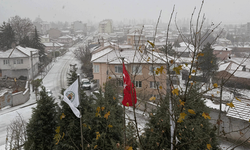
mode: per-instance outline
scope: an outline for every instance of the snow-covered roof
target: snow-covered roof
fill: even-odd
[[[67,35],[59,37],[61,39],[66,39],[73,38],[71,36]]]
[[[19,46],[15,47],[17,48],[11,49],[10,49],[4,52],[0,52],[0,58],[10,58],[25,57],[30,56],[30,52],[32,51],[37,53],[39,51],[36,49],[31,48],[27,47],[24,47],[26,48]]]
[[[228,113],[227,111],[227,116],[235,118],[244,120],[249,121],[250,117],[250,102],[249,100],[241,99],[240,98],[241,102],[235,99],[231,102],[233,103],[235,107],[229,108]]]
[[[52,47],[53,45],[53,43],[51,42],[49,43],[42,43],[47,47]],[[57,42],[55,43],[54,44],[55,47],[59,46],[63,46],[65,45]]]
[[[175,51],[178,52],[191,52],[189,51],[193,52],[194,50],[194,46],[185,42],[181,42],[180,44],[179,42],[180,47],[174,47]]]
[[[120,61],[119,57],[125,57],[125,62],[130,63],[152,63],[152,62],[160,64],[165,63],[165,58],[162,58],[157,52],[153,52],[153,56],[154,56],[152,59],[152,52],[149,51],[148,50],[146,55],[143,51],[142,53],[137,50],[132,49],[128,49],[120,51],[121,50],[115,50],[111,48],[108,48],[92,55],[92,60],[90,61],[97,63],[104,63],[108,62],[110,64],[121,64],[121,59]],[[151,57],[150,58],[150,59],[147,58]]]
[[[219,65],[219,67],[218,71],[222,71],[226,70],[231,63],[229,62],[227,63],[226,63]]]
[[[219,46],[212,46],[212,48],[216,51],[232,51],[232,48],[221,46],[217,45]]]

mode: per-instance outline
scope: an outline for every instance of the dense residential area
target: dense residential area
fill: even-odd
[[[250,37],[250,22],[246,21],[242,22],[220,23],[212,22],[212,18],[207,19],[202,13],[210,14],[206,11],[212,3],[201,1],[196,9],[190,12],[191,18],[178,18],[176,8],[179,4],[168,10],[168,21],[162,10],[152,19],[145,19],[148,14],[144,11],[145,17],[134,19],[126,18],[126,12],[122,20],[116,19],[115,15],[122,13],[124,8],[112,3],[116,9],[108,11],[93,12],[87,9],[95,7],[91,5],[82,6],[87,10],[79,9],[80,4],[93,2],[74,2],[74,4],[65,4],[53,14],[51,8],[49,12],[51,19],[45,17],[46,10],[40,15],[34,11],[35,17],[21,15],[22,11],[8,18],[0,24],[0,150],[85,150],[193,150],[197,149],[206,150],[241,150],[250,149]],[[61,10],[63,15],[64,21],[59,19]],[[105,2],[101,8],[109,7]],[[12,8],[5,4],[3,9]],[[53,7],[57,8],[59,4],[55,3]],[[134,16],[140,12],[139,7]],[[75,14],[69,17],[74,9]],[[31,1],[31,5],[37,5]],[[77,18],[80,13],[82,17]]]

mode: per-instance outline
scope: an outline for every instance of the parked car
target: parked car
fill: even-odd
[[[83,89],[89,89],[90,91],[91,87],[91,84],[89,80],[90,79],[82,79],[81,81],[81,85]]]

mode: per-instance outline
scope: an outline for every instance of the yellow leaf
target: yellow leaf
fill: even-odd
[[[100,107],[97,107],[96,111],[99,113],[100,111]]]
[[[148,40],[147,42],[154,48],[155,44],[153,43]]]
[[[214,83],[213,85],[216,89],[218,87],[217,83]]]
[[[191,79],[191,75],[189,75],[189,79]]]
[[[162,65],[161,67],[156,69],[157,72],[158,70],[158,73],[162,74],[162,73],[164,69],[164,67]]]
[[[65,134],[63,131],[63,133],[62,140],[64,138]]]
[[[213,96],[215,95],[211,94],[212,97],[215,97]]]
[[[156,71],[156,75],[160,74],[158,73],[160,72],[156,70],[155,73]]]
[[[185,116],[188,115],[184,113],[180,113],[180,118],[185,119]]]
[[[186,68],[188,66],[187,62],[186,64],[185,62]]]
[[[241,102],[241,100],[239,98],[235,97],[235,99]]]
[[[129,103],[127,101],[126,105],[129,106]]]
[[[65,114],[63,112],[61,116],[60,115],[60,119],[61,121],[64,117],[65,119]]]
[[[96,140],[98,140],[100,136],[100,133],[98,132],[96,132]]]
[[[179,91],[177,87],[176,89],[172,90],[172,92],[173,94],[178,96],[179,92],[178,94]]]
[[[250,118],[249,121],[250,123]]]
[[[110,115],[110,111],[108,111],[104,116],[104,118],[108,119],[109,115]]]
[[[179,100],[181,106],[182,104],[184,107],[185,102],[181,100]]]
[[[151,101],[156,99],[156,97],[152,96],[149,100]]]
[[[88,127],[91,131],[91,127],[89,126]]]
[[[196,71],[197,70],[192,70],[192,73],[195,73]]]
[[[162,86],[159,86],[159,89],[162,89]]]
[[[108,127],[110,128],[114,127],[113,126],[109,124]]]
[[[111,79],[110,75],[108,78]]]
[[[56,133],[58,133],[60,132],[60,126],[58,126],[56,130],[55,129]]]
[[[194,110],[190,109],[188,109],[188,112],[191,114],[196,114]]]
[[[113,95],[113,100],[117,100],[116,99]]]
[[[183,119],[181,118],[179,118],[177,122],[179,123],[183,122]]]
[[[208,115],[210,114],[208,114],[204,112],[203,112],[202,116],[206,119],[210,119],[212,118]]]
[[[96,149],[98,145],[96,145],[95,144],[94,149]]]
[[[126,150],[133,150],[133,148],[132,147],[128,147],[128,149]]]
[[[95,114],[95,117],[101,117],[99,113],[97,111]]]
[[[213,63],[213,61],[210,62]]]
[[[212,148],[211,144],[207,144],[207,148],[210,150]]]
[[[173,64],[174,62],[174,60],[170,60],[170,63]]]
[[[233,103],[231,101],[230,103],[226,103],[228,106],[232,108],[233,107],[235,107]]]
[[[85,127],[87,127],[87,125],[85,123],[81,124]]]
[[[174,67],[173,70],[174,72],[175,70],[176,74],[180,74],[180,70],[182,70],[182,65],[177,66],[179,67]]]
[[[217,95],[218,94],[221,92],[217,91]]]
[[[102,112],[105,108],[106,107],[101,107]]]

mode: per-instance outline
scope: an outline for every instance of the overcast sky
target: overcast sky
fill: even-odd
[[[194,7],[200,8],[201,0],[0,0],[0,25],[3,21],[7,21],[11,17],[18,15],[23,18],[24,17],[30,18],[32,21],[39,16],[42,20],[50,22],[51,21],[68,21],[70,22],[78,20],[86,22],[90,20],[98,22],[104,19],[112,19],[115,21],[121,21],[127,19],[138,19],[136,20],[150,19],[157,20],[160,10],[162,10],[162,16],[161,18],[162,22],[167,22],[173,7],[175,4],[175,11],[178,19],[189,19]],[[235,24],[244,24],[250,21],[250,0],[206,0],[204,4],[203,11],[209,20],[209,21],[217,23],[221,21],[224,24],[232,23]]]

